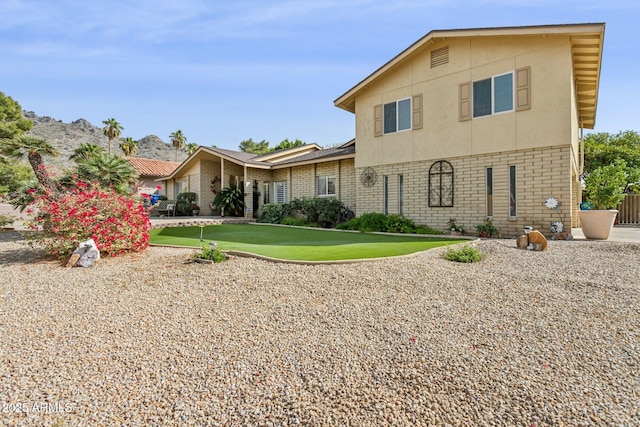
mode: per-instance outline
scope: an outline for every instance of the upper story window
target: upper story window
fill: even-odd
[[[374,106],[374,136],[381,136],[387,134],[414,129],[412,130],[422,129],[423,125],[423,117],[422,94],[412,95],[412,97],[384,104],[379,104]]]
[[[511,111],[514,109],[514,97],[513,72],[473,82],[473,118],[504,112]]]
[[[531,109],[531,67],[527,66],[511,72],[472,82],[460,83],[458,99],[458,119],[462,122],[476,118],[509,111],[522,111]]]
[[[384,104],[384,134],[392,133],[410,129],[411,127],[411,98],[405,99],[390,103]]]

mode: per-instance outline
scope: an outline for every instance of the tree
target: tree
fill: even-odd
[[[619,205],[626,196],[624,190],[627,185],[629,180],[627,171],[628,169],[626,162],[621,159],[616,159],[610,164],[599,167],[589,172],[585,178],[585,192],[588,200],[593,203],[594,207],[599,210],[614,209]]]
[[[117,139],[121,136],[121,132],[124,128],[113,118],[109,118],[102,122],[105,126],[102,130],[104,135],[108,138],[108,154],[111,154],[111,144],[112,140]]]
[[[27,119],[22,116],[22,109],[19,103],[9,96],[6,95],[2,92],[0,92],[0,139],[10,139],[20,135],[32,128],[33,122]]]
[[[272,149],[272,151],[293,148],[305,145],[305,142],[302,141],[298,139],[294,140],[296,141],[291,141],[287,139],[285,139]]]
[[[76,176],[82,181],[87,182],[96,182],[103,187],[113,187],[119,194],[126,194],[130,191],[130,187],[136,184],[138,180],[138,173],[126,158],[108,153],[84,159],[77,160]]]
[[[195,143],[187,143],[184,148],[185,152],[189,155],[193,154],[199,147],[199,145]]]
[[[59,151],[45,139],[29,135],[20,135],[11,139],[2,140],[2,152],[11,157],[20,159],[26,154],[29,162],[38,181],[43,188],[50,191],[55,191],[55,187],[43,163],[43,156],[59,156]]]
[[[31,167],[21,161],[12,161],[8,159],[4,160],[0,158],[0,194],[12,193],[17,191],[28,184],[34,177],[33,172]]]
[[[102,155],[107,154],[107,151],[103,148],[95,144],[87,143],[82,143],[78,148],[74,149],[70,157],[70,159],[75,161],[83,159],[87,159],[93,157]]]
[[[269,141],[263,140],[257,143],[250,139],[242,141],[239,146],[239,149],[244,152],[256,154],[264,154],[270,151],[269,146]]]
[[[122,138],[119,147],[124,153],[126,157],[137,154],[138,152],[138,142],[134,140],[130,137]]]
[[[175,160],[177,163],[178,159],[178,150],[183,148],[187,141],[187,139],[184,135],[182,131],[180,129],[170,134],[170,139],[172,143],[172,145],[175,149],[176,151],[176,155]]]
[[[638,132],[630,131],[622,131],[616,134],[610,134],[605,132],[589,134],[585,137],[585,162],[584,177],[601,167],[612,165],[616,160],[620,159],[625,161],[628,180],[625,191],[636,191],[640,190],[640,135]]]

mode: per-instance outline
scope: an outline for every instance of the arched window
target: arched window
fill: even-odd
[[[453,207],[453,193],[454,173],[452,165],[448,161],[442,160],[432,164],[429,170],[429,182],[428,187],[429,191],[428,198],[429,198],[428,205],[430,207]]]

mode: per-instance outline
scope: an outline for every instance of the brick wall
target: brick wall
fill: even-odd
[[[438,159],[422,162],[412,162],[375,167],[378,177],[374,186],[368,188],[363,186],[358,178],[356,185],[356,215],[368,212],[383,212],[383,177],[388,175],[388,214],[398,213],[398,175],[403,174],[403,205],[404,215],[419,224],[425,224],[437,229],[446,230],[448,218],[456,218],[457,224],[463,226],[467,232],[475,232],[475,225],[482,223],[486,220],[486,168],[493,167],[493,222],[505,236],[520,235],[524,226],[529,225],[548,234],[552,222],[560,220],[558,214],[544,206],[544,201],[549,197],[554,197],[561,202],[561,213],[565,214],[565,227],[576,223],[573,218],[579,183],[575,182],[576,178],[571,179],[571,155],[570,146],[558,147],[444,159],[450,162],[454,170],[453,207],[428,207],[428,189],[429,167]],[[516,166],[517,182],[517,217],[509,218],[509,168],[512,164]],[[362,171],[360,167],[355,174],[357,178]]]

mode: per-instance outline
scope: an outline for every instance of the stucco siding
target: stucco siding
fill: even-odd
[[[439,42],[432,45],[421,54],[415,55],[380,78],[356,98],[356,132],[358,147],[356,167],[360,168],[377,165],[401,163],[435,158],[480,155],[500,151],[509,151],[570,144],[572,136],[571,113],[572,106],[571,85],[571,49],[568,36],[550,38],[530,37],[499,38],[495,37],[457,40],[451,43]],[[459,85],[514,71],[525,66],[531,67],[531,110],[500,113],[459,122]],[[374,106],[410,97],[417,94],[423,94],[423,128],[387,134],[377,137],[373,136]],[[449,63],[430,69],[429,51],[449,45]]]

